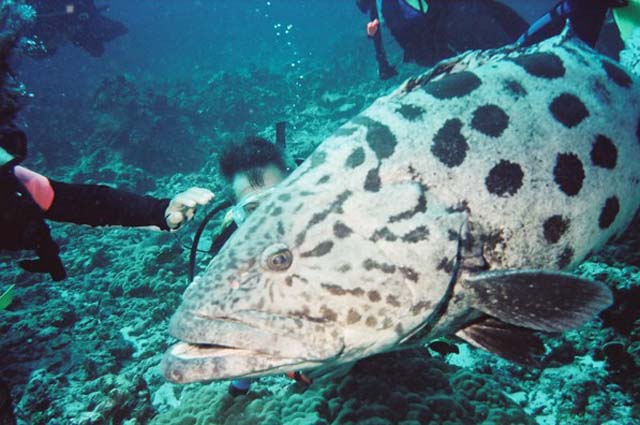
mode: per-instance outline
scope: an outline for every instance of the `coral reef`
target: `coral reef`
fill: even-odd
[[[497,423],[526,424],[536,423],[518,405],[502,393],[499,388],[490,378],[472,373],[430,357],[427,351],[423,349],[384,354],[359,361],[347,375],[314,385],[306,390],[298,384],[292,384],[283,378],[269,378],[255,385],[256,389],[247,396],[232,398],[217,384],[202,388],[189,396],[183,395],[186,400],[173,410],[155,417],[152,424],[282,424],[356,424],[385,425],[396,424],[409,425],[429,423],[464,424],[476,423],[491,424]]]

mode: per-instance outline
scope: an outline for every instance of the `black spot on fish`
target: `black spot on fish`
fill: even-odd
[[[333,295],[341,296],[344,295],[348,294],[349,292],[343,288],[337,285],[328,283],[321,283],[321,287],[323,288]]]
[[[329,322],[335,322],[337,319],[337,313],[335,312],[325,305],[323,305],[320,310],[323,319]]]
[[[337,238],[342,239],[343,239],[349,236],[353,233],[352,229],[343,223],[339,221],[334,224],[333,229],[334,234]]]
[[[355,168],[359,166],[364,162],[365,158],[365,153],[363,147],[358,147],[349,155],[344,165],[349,168]]]
[[[316,183],[318,185],[326,183],[330,180],[330,175],[325,175],[321,177]]]
[[[567,267],[572,261],[574,256],[574,252],[572,248],[570,247],[566,247],[560,255],[559,254],[557,265],[558,263],[558,268],[563,269]]]
[[[284,236],[285,233],[284,226],[282,221],[278,221],[277,227],[277,231],[280,236]]]
[[[401,323],[399,323],[395,326],[394,330],[397,335],[401,337],[404,336],[404,331],[403,327]]]
[[[287,193],[283,193],[279,195],[277,199],[282,202],[288,202],[291,198],[291,194]]]
[[[520,165],[506,160],[502,160],[491,169],[485,180],[485,184],[489,192],[498,196],[504,197],[513,196],[522,187],[524,174]]]
[[[584,103],[577,96],[567,93],[563,93],[555,98],[550,104],[549,109],[554,118],[566,127],[569,128],[573,128],[579,124],[590,115]]]
[[[383,263],[378,263],[372,259],[366,259],[363,263],[363,267],[368,271],[374,270],[379,270],[386,274],[391,274],[395,273],[396,269],[395,265]]]
[[[370,327],[375,327],[377,324],[377,319],[373,316],[368,316],[365,322],[366,325]]]
[[[526,90],[519,82],[515,80],[510,79],[503,82],[504,89],[516,99],[526,96],[528,94]]]
[[[310,169],[316,168],[316,167],[325,163],[326,161],[327,155],[325,151],[316,150],[312,155],[310,159]]]
[[[385,317],[382,324],[383,328],[383,329],[387,329],[393,326],[394,321],[390,318],[389,317]]]
[[[448,229],[448,240],[453,241],[455,241],[459,240],[459,233],[456,231],[452,229]]]
[[[394,307],[400,307],[401,305],[400,303],[395,296],[391,295],[388,295],[386,299],[386,303]]]
[[[413,282],[417,282],[419,278],[419,275],[413,268],[405,266],[402,266],[398,268],[405,278]]]
[[[602,229],[608,229],[615,220],[620,209],[620,205],[617,197],[614,196],[607,199],[604,206],[601,211],[599,218],[599,227]]]
[[[352,268],[350,264],[346,263],[339,266],[337,270],[342,273],[345,273],[351,270]]]
[[[562,60],[556,55],[552,53],[534,53],[517,57],[511,60],[523,68],[530,75],[542,78],[553,79],[562,77],[565,73],[565,69]]]
[[[273,201],[270,202],[270,203],[266,205],[263,216],[266,215],[270,214],[274,207],[275,207],[276,203]]]
[[[425,112],[423,108],[413,105],[408,105],[404,104],[395,110],[399,114],[409,121],[413,121],[421,117]]]
[[[462,71],[446,75],[440,79],[429,83],[424,86],[425,91],[437,99],[448,99],[466,96],[478,88],[482,82],[474,73],[467,71]]]
[[[427,201],[426,196],[424,191],[421,191],[417,201],[417,204],[411,209],[390,217],[389,219],[389,223],[393,223],[408,219],[419,213],[424,213],[427,209]]]
[[[371,302],[377,302],[381,300],[381,296],[380,295],[377,291],[372,290],[368,292],[368,297]]]
[[[585,177],[584,169],[581,161],[574,153],[564,153],[562,154],[558,154],[555,166],[553,172],[555,181],[564,193],[569,196],[574,196],[578,194],[582,187],[583,181]]]
[[[625,88],[629,88],[632,84],[632,80],[628,74],[622,69],[618,66],[611,62],[607,60],[602,60],[602,64],[605,71],[610,80],[619,86]]]
[[[301,257],[319,257],[323,256],[327,254],[332,250],[334,243],[331,241],[324,241],[319,244],[311,250],[300,254]]]
[[[351,308],[348,313],[347,318],[347,324],[354,324],[360,321],[361,320],[361,316],[357,311],[352,308]]]
[[[345,136],[349,136],[353,134],[357,131],[357,127],[347,127],[343,126],[334,132],[334,136],[339,137]]]
[[[568,228],[570,221],[569,219],[565,219],[562,215],[554,215],[545,220],[543,227],[543,234],[547,242],[551,244],[557,243],[560,239],[565,233]]]
[[[425,226],[420,226],[402,236],[402,242],[415,243],[428,239],[429,229]]]
[[[434,137],[431,152],[446,166],[452,168],[461,165],[464,161],[467,151],[469,147],[466,138],[461,134],[462,122],[458,119],[448,119],[445,123],[438,131]]]
[[[388,126],[364,116],[360,116],[351,120],[355,123],[363,125],[367,127],[366,141],[379,160],[389,158],[393,153],[397,144],[397,139],[390,130]]]
[[[381,240],[392,242],[398,239],[398,237],[389,230],[388,227],[384,227],[375,231],[371,237],[369,239],[374,242]]]
[[[283,209],[282,208],[278,206],[279,207],[274,208],[271,213],[270,215],[275,217],[281,215],[283,211]]]
[[[346,190],[338,195],[331,205],[326,209],[318,213],[315,213],[307,225],[306,229],[299,233],[296,237],[296,246],[300,246],[305,240],[306,236],[306,232],[312,227],[322,222],[332,213],[343,213],[342,207],[344,203],[352,194],[351,191]],[[302,204],[299,206],[302,207]]]
[[[286,276],[285,278],[285,282],[287,286],[292,287],[292,284],[293,280],[292,276]]]
[[[580,52],[575,49],[572,48],[565,44],[565,45],[561,46],[582,65],[585,67],[589,67],[591,66],[591,62],[585,59],[585,58]]]
[[[496,105],[484,105],[474,111],[471,126],[478,131],[490,137],[500,137],[504,131],[508,127],[509,121],[509,117],[502,108]]]
[[[421,314],[424,311],[428,310],[432,306],[431,302],[427,301],[421,301],[411,307],[411,312],[415,315]]]
[[[369,170],[365,179],[364,186],[364,190],[372,192],[378,192],[381,187],[381,180],[379,174],[379,168],[378,167]]]
[[[606,84],[604,84],[600,79],[594,81],[593,86],[593,92],[598,98],[603,103],[607,105],[611,105],[611,95],[608,89]]]
[[[607,137],[601,134],[596,136],[596,140],[593,144],[591,152],[591,159],[593,164],[602,168],[611,169],[615,168],[617,161],[617,149],[613,142]]]
[[[453,271],[454,265],[454,261],[447,258],[447,257],[443,257],[437,267],[437,270],[442,270],[446,272],[446,273],[450,273]]]

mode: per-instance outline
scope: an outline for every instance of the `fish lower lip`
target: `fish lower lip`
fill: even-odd
[[[169,348],[163,357],[161,365],[162,372],[168,380],[178,383],[185,383],[226,379],[237,377],[271,373],[278,369],[283,370],[295,369],[295,365],[304,362],[300,359],[281,358],[247,350],[214,345],[200,345],[185,343],[179,343]]]

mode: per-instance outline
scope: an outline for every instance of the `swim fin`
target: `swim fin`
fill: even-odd
[[[7,308],[11,303],[13,299],[15,285],[11,285],[1,296],[0,294],[0,310],[3,310]]]
[[[628,0],[628,6],[612,9],[614,18],[620,32],[621,38],[626,42],[634,30],[640,26],[640,0]]]

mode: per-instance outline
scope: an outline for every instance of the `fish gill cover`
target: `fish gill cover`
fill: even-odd
[[[158,368],[163,352],[175,341],[167,335],[168,323],[186,288],[187,253],[174,235],[134,229],[99,229],[54,223],[52,227],[70,277],[60,284],[16,268],[17,254],[2,253],[0,269],[3,284],[17,283],[13,304],[0,314],[1,379],[9,384],[17,417],[20,424],[183,423],[368,423],[372,424],[461,423],[638,423],[640,390],[635,372],[640,364],[639,346],[640,228],[637,219],[621,238],[585,260],[573,272],[578,276],[603,282],[613,291],[615,302],[598,320],[559,336],[543,338],[546,350],[539,368],[523,367],[459,343],[461,353],[444,356],[425,348],[378,355],[358,363],[352,371],[304,388],[278,375],[257,380],[248,396],[230,398],[226,382],[180,385],[166,383]],[[215,161],[223,141],[256,132],[273,140],[272,124],[282,119],[289,122],[288,152],[304,159],[329,135],[404,79],[422,73],[419,68],[403,64],[397,81],[378,82],[372,48],[363,31],[365,19],[349,1],[313,2],[273,1],[221,2],[190,1],[177,3],[113,1],[105,15],[126,25],[129,33],[106,43],[103,57],[96,59],[71,43],[62,44],[52,56],[37,61],[14,54],[13,67],[26,89],[16,123],[27,131],[30,150],[27,166],[58,180],[106,184],[164,198],[196,184],[222,193],[226,188]],[[434,144],[444,163],[454,167],[468,150],[460,136],[470,124],[489,141],[509,130],[514,118],[503,119],[504,104],[492,103],[466,116],[463,127],[453,119],[442,121],[441,133],[458,142],[449,148]],[[511,161],[477,179],[495,188],[499,200],[519,191]],[[541,225],[541,236],[553,245],[577,231],[564,214],[551,215]],[[610,143],[599,137],[583,163],[605,172],[625,157],[612,158]],[[370,150],[350,157],[353,165],[388,155],[386,147],[373,144]],[[2,11],[29,20],[24,1],[4,1]],[[569,128],[584,115],[576,106],[571,114],[557,113],[559,126]],[[580,172],[566,173],[554,183],[572,193]],[[411,122],[426,113],[410,105],[399,105],[399,114]],[[529,84],[506,81],[505,85],[517,99]],[[579,168],[569,153],[557,160],[572,171]],[[399,61],[402,55],[388,40],[389,58]],[[611,91],[596,85],[592,96],[604,96]],[[610,78],[623,84],[625,80],[614,70]],[[607,226],[612,213],[595,222]],[[497,236],[489,240],[495,247],[504,242]],[[379,232],[379,241],[392,236],[389,232]],[[576,102],[565,95],[556,102]],[[362,119],[355,130],[368,126]]]

